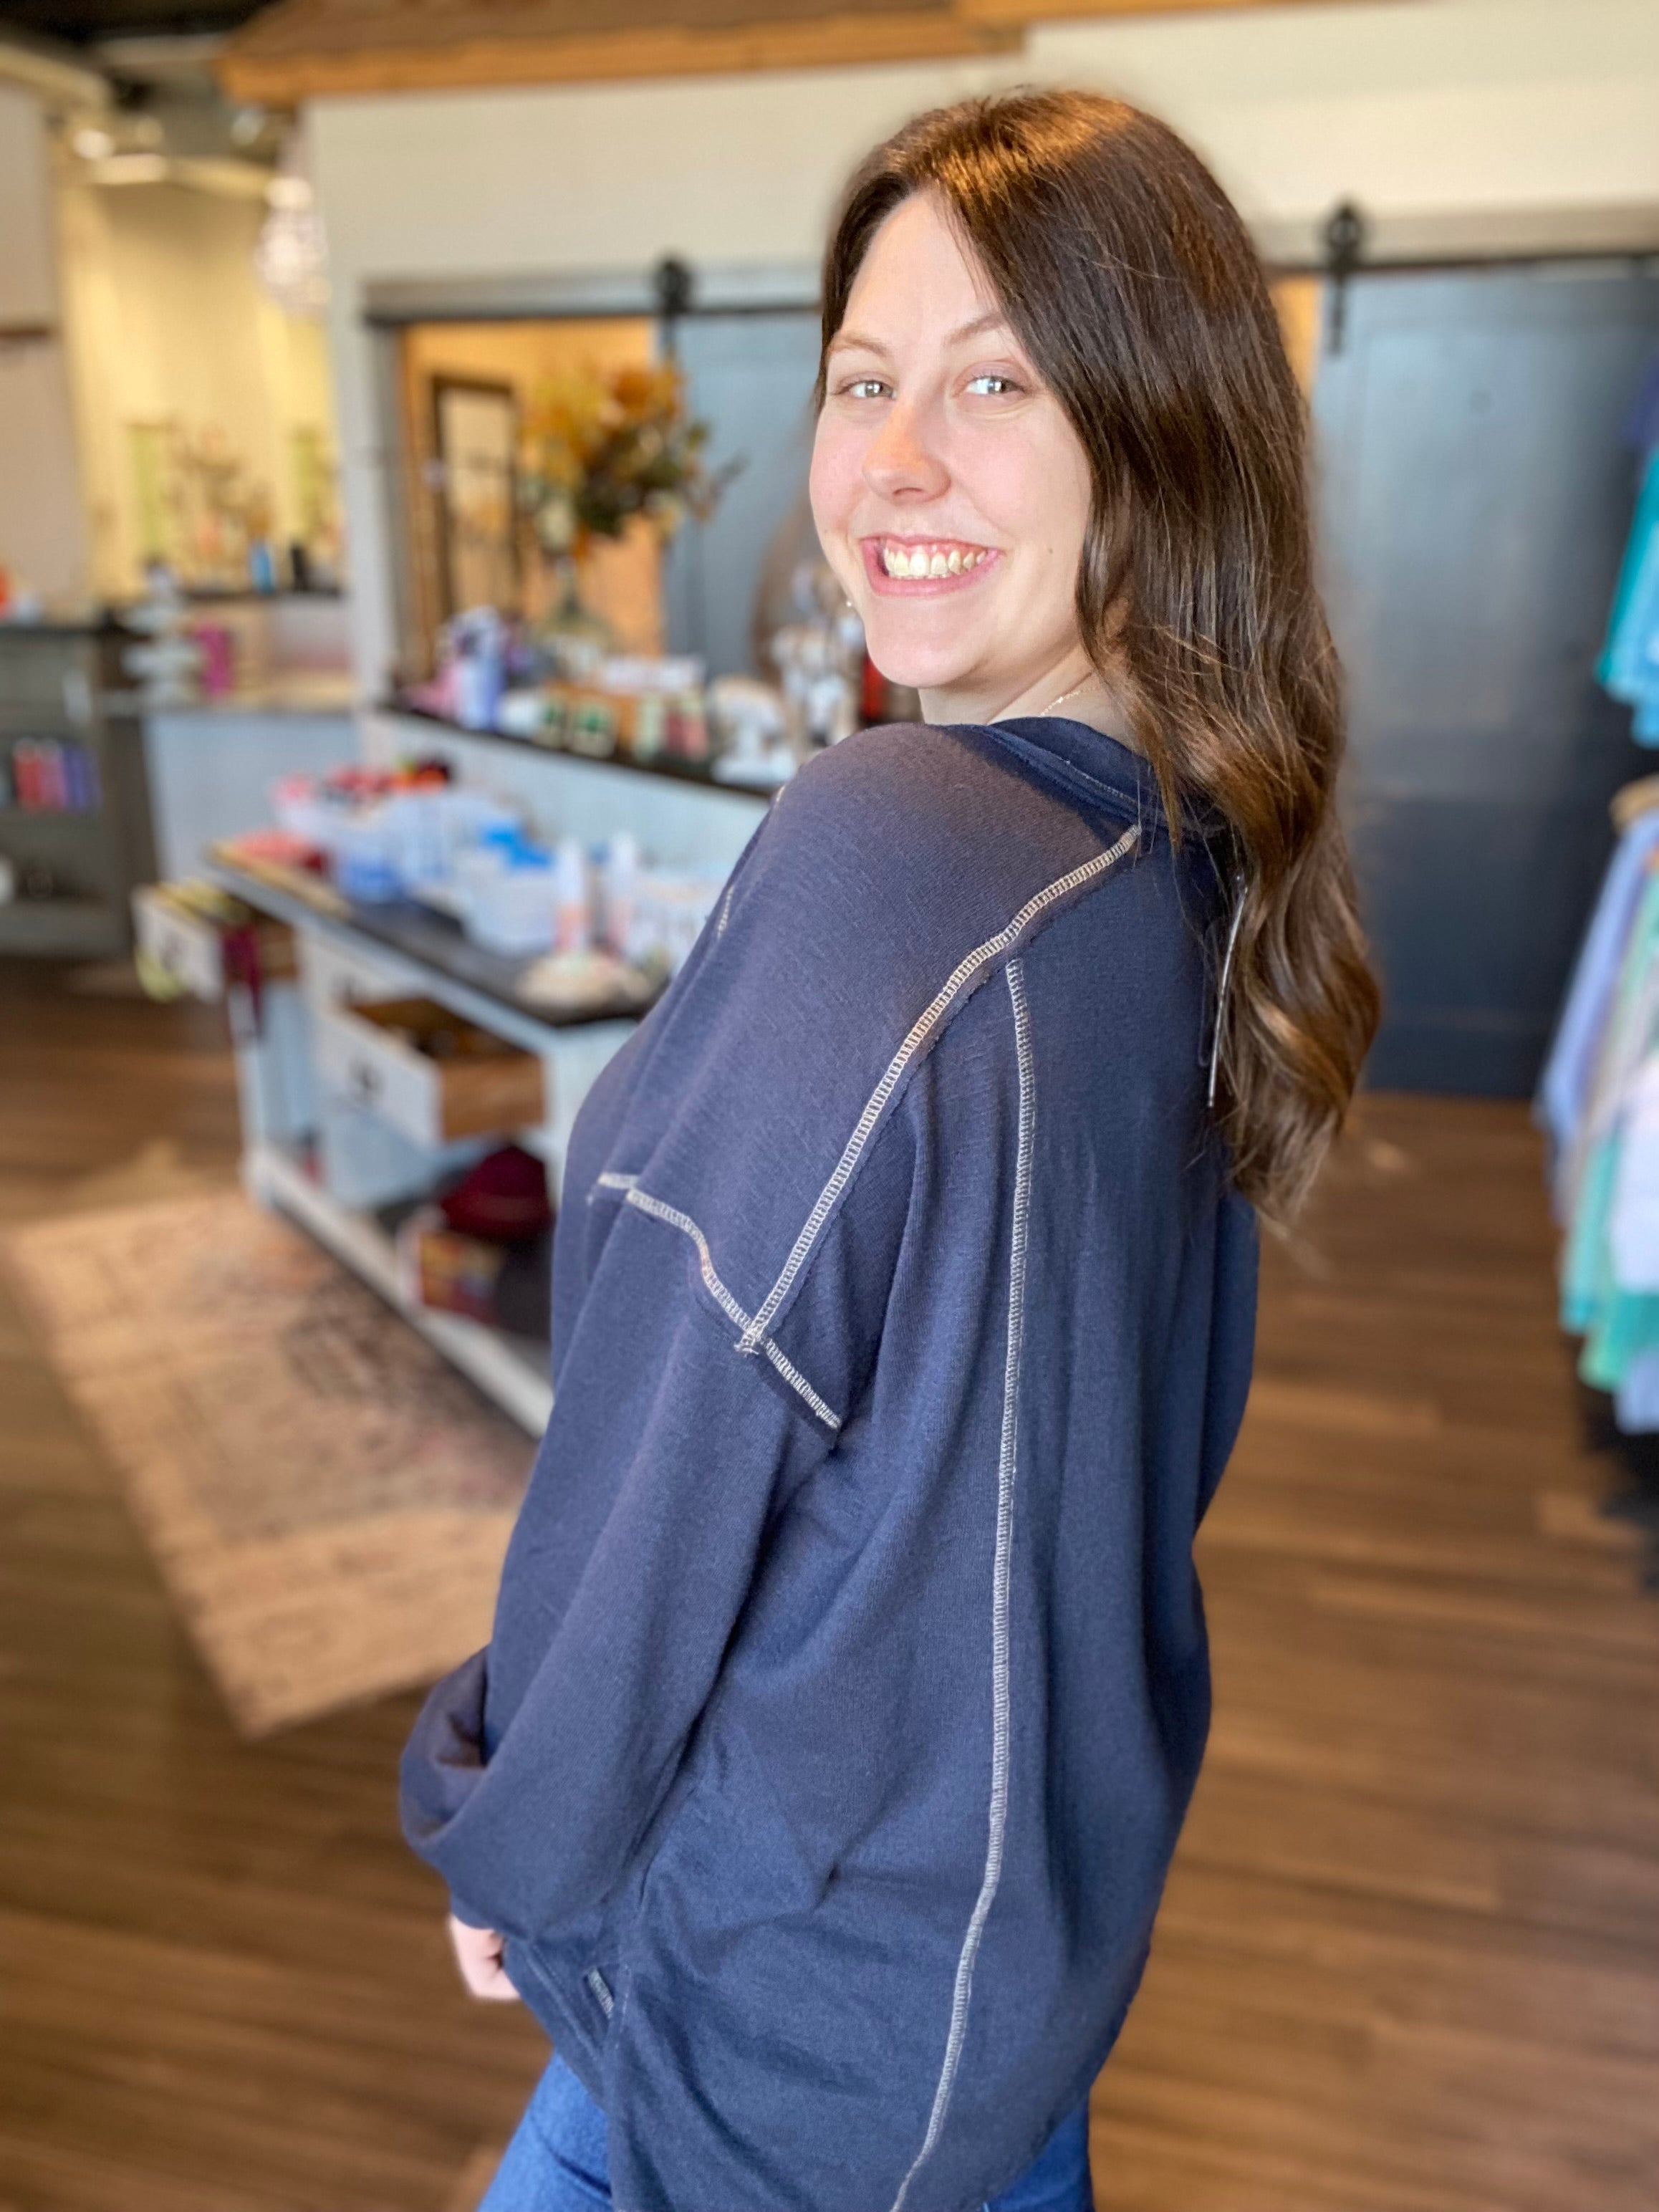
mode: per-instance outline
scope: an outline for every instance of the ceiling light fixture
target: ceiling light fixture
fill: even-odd
[[[313,318],[324,313],[329,296],[326,240],[310,182],[290,164],[271,178],[264,188],[269,210],[254,250],[256,273],[267,295],[287,313]]]

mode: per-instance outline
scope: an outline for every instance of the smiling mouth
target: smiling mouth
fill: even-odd
[[[953,540],[902,540],[884,536],[866,542],[875,556],[875,565],[886,578],[899,581],[941,580],[969,574],[994,558],[995,550]]]

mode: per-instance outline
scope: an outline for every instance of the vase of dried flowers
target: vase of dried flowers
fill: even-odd
[[[582,562],[598,539],[617,539],[641,520],[665,544],[690,515],[706,520],[737,465],[711,471],[704,456],[710,428],[687,413],[683,379],[673,362],[603,369],[589,367],[550,380],[538,390],[526,411],[520,473],[520,496],[536,546],[552,573],[549,611],[538,627],[538,641],[561,674],[586,676],[613,643],[608,623],[583,600]]]

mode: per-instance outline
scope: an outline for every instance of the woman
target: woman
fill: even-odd
[[[506,1563],[492,1642],[433,1693],[404,1756],[405,1831],[450,1885],[462,1971],[481,1996],[523,1995],[559,2051],[485,2203],[535,2212],[1079,2212],[1089,2203],[1085,2100],[1132,1999],[1208,1727],[1207,1649],[1190,1547],[1241,1420],[1253,1350],[1256,1217],[1290,1218],[1343,1115],[1376,1017],[1331,794],[1340,744],[1336,670],[1310,578],[1301,409],[1261,276],[1236,213],[1192,153],[1150,118],[1092,94],[1029,92],[922,115],[871,155],[854,179],[827,251],[812,504],[824,550],[864,618],[877,665],[921,692],[922,723],[864,731],[805,766],[770,810],[680,978],[595,1084],[571,1139],[554,1263],[556,1407]]]

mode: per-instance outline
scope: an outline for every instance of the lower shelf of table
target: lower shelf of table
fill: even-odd
[[[275,1146],[260,1144],[244,1153],[243,1183],[256,1202],[286,1213],[406,1318],[410,1324],[532,1437],[540,1437],[551,1412],[552,1391],[546,1358],[541,1349],[459,1316],[434,1311],[409,1299],[402,1285],[392,1241],[372,1218],[342,1206],[290,1154]]]

